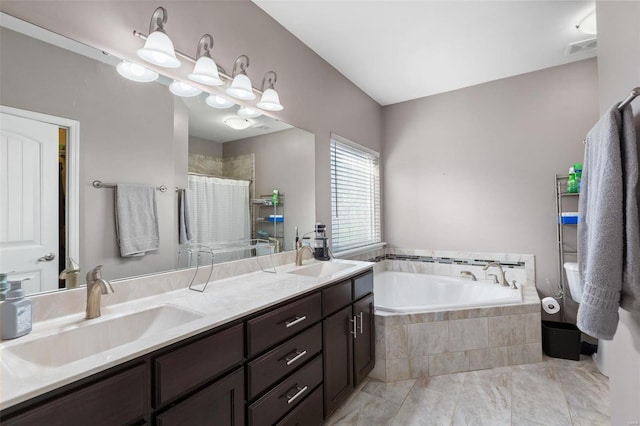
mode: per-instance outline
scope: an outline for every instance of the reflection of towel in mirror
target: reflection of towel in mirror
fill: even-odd
[[[115,190],[115,207],[116,231],[121,257],[144,256],[147,251],[159,250],[159,233],[155,192],[155,188],[147,185],[133,184],[117,184]]]
[[[179,209],[178,213],[179,223],[179,244],[189,244],[192,240],[194,236],[193,233],[193,222],[191,212],[191,196],[190,191],[183,189],[179,191],[179,204],[178,202]]]

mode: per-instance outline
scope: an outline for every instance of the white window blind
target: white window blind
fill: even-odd
[[[332,252],[338,252],[381,242],[380,197],[379,157],[377,153],[333,135],[331,142],[331,189],[332,211]]]

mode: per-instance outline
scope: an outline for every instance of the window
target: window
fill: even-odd
[[[379,154],[336,135],[332,135],[331,142],[331,192],[332,214],[332,252],[339,252],[381,242],[380,197]]]

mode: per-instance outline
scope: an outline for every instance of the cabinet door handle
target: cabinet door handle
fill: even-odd
[[[362,310],[359,314],[360,324],[359,328],[360,334],[363,334],[363,313]]]
[[[353,318],[348,321],[352,322],[352,329],[349,333],[353,334],[354,339],[357,339],[357,316],[353,316]]]
[[[305,386],[301,388],[298,386],[296,386],[292,389],[285,395],[287,399],[287,404],[291,404],[294,401],[305,392],[308,388],[309,387]],[[290,396],[290,393],[294,391],[297,391],[294,395]]]
[[[306,349],[302,351],[296,351],[289,355],[285,358],[286,364],[286,365],[290,365],[295,362],[299,359],[307,354],[307,353]],[[293,357],[290,356],[294,355],[293,356]]]
[[[54,260],[56,256],[54,253],[50,252],[51,253],[46,253],[44,256],[37,259],[38,262],[50,262]]]
[[[306,320],[306,316],[302,316],[300,317],[296,316],[294,319],[285,321],[286,328],[288,328],[297,324],[305,320]]]

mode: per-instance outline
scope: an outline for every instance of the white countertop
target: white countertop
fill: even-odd
[[[4,409],[63,386],[187,338],[230,322],[305,293],[369,269],[374,264],[367,262],[333,260],[337,263],[351,263],[353,266],[328,276],[317,278],[287,273],[297,267],[292,265],[279,266],[276,273],[254,272],[210,282],[204,294],[184,288],[109,306],[103,306],[101,317],[91,320],[84,320],[84,312],[35,323],[30,335],[0,343],[0,409]],[[64,330],[82,327],[152,308],[161,305],[172,305],[201,314],[202,318],[145,336],[136,340],[58,367],[48,367],[24,360],[5,350],[17,345],[23,345],[43,337],[57,334]],[[50,351],[73,351],[79,348],[61,346],[51,347]]]

